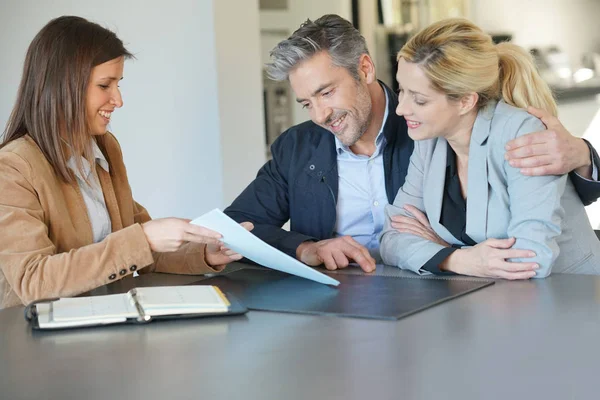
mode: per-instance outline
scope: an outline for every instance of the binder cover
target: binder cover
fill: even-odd
[[[228,274],[209,278],[192,284],[215,285],[236,296],[248,309],[253,310],[366,318],[374,319],[397,320],[438,304],[480,289],[493,284],[495,282],[470,279],[437,279],[413,277],[395,277],[372,275],[356,275],[334,274],[341,284],[337,287],[331,287],[277,271],[253,269],[243,269]]]
[[[99,323],[93,323],[76,326],[44,327],[39,327],[36,305],[43,303],[50,303],[60,301],[60,298],[38,300],[26,306],[24,310],[24,316],[34,330],[43,330],[43,331],[86,328],[119,324],[145,324],[154,321],[160,321],[178,319],[183,319],[226,316],[241,315],[247,313],[248,309],[234,296],[229,293],[224,293],[229,303],[228,311],[216,313],[211,312],[187,314],[172,314],[157,316],[150,318],[129,318],[124,321]]]

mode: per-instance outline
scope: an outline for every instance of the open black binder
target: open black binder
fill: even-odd
[[[493,284],[495,282],[470,279],[434,279],[395,277],[371,275],[357,275],[335,274],[334,278],[340,281],[339,287],[332,287],[273,270],[243,269],[227,274],[214,277],[194,283],[191,285],[206,284],[216,285],[234,295],[250,310],[255,310],[378,319],[397,320],[438,304],[480,289]]]
[[[80,328],[129,323],[139,324],[159,320],[192,318],[237,315],[247,313],[247,308],[232,295],[222,291],[217,287],[206,285],[202,285],[193,290],[188,286],[179,286],[135,288],[125,293],[101,296],[90,296],[59,299],[60,298],[39,300],[28,305],[24,310],[25,318],[34,330],[50,330]]]

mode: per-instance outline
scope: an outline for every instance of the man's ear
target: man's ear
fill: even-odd
[[[364,79],[367,84],[371,84],[371,83],[375,82],[376,78],[375,73],[375,68],[372,58],[367,54],[363,54],[360,58],[358,64],[358,72],[361,79]]]
[[[473,92],[468,94],[467,94],[460,98],[459,102],[460,110],[460,115],[464,115],[468,113],[475,108],[478,102],[479,96],[477,93]]]

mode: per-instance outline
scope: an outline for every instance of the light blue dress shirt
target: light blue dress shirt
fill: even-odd
[[[375,140],[376,149],[371,156],[359,155],[355,154],[336,137],[337,161],[339,181],[338,188],[338,199],[336,207],[336,224],[334,230],[335,236],[350,236],[367,248],[376,260],[380,260],[378,236],[383,229],[384,221],[384,209],[388,202],[385,185],[385,178],[383,160],[383,152],[386,142],[383,130],[388,117],[388,106],[389,100],[386,92],[386,106],[382,126]]]
[[[87,210],[92,230],[94,243],[98,243],[111,233],[112,225],[103,194],[103,191],[97,175],[93,173],[91,166],[87,159],[81,157],[84,175],[83,176],[77,167],[75,156],[71,156],[67,162],[67,166],[75,173],[76,179]],[[101,151],[95,140],[91,140],[96,164],[107,172],[109,172],[109,166],[108,162]]]

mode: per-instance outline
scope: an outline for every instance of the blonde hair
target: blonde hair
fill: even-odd
[[[492,42],[491,37],[474,24],[466,19],[447,19],[432,24],[415,35],[402,47],[396,58],[420,65],[434,88],[446,94],[450,99],[458,99],[469,93],[475,92],[479,95],[478,106],[483,107],[491,100],[503,99],[506,103],[521,108],[525,108],[530,105],[545,110],[557,116],[557,106],[549,86],[541,78],[530,54],[521,47],[507,42],[496,45]]]

